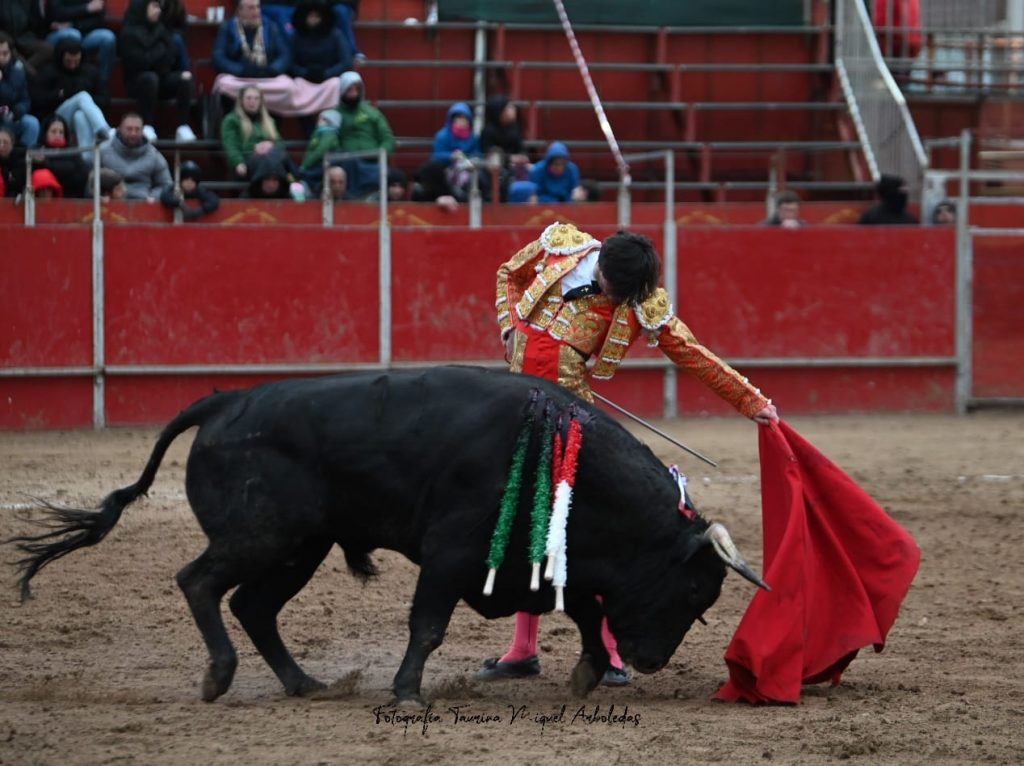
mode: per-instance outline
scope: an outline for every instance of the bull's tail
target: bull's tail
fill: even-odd
[[[30,580],[46,565],[78,549],[98,544],[113,529],[127,506],[149,491],[166,451],[175,438],[190,427],[202,425],[209,417],[240,396],[242,392],[222,392],[206,397],[184,410],[165,427],[158,439],[140,478],[132,485],[113,491],[102,501],[97,510],[89,510],[60,507],[43,501],[44,517],[32,522],[50,530],[40,535],[15,537],[3,542],[15,543],[18,550],[27,555],[15,563],[19,574],[18,582],[22,601],[31,597]]]

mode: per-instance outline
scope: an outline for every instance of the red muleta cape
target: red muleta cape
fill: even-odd
[[[764,579],[773,590],[756,592],[724,656],[731,678],[714,696],[721,701],[760,703],[798,703],[802,685],[830,681],[835,685],[860,648],[871,644],[879,653],[918,568],[921,554],[913,538],[841,470],[783,421],[776,426],[759,428],[764,548]]]

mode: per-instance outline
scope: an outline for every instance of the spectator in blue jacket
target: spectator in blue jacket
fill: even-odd
[[[29,114],[30,102],[25,66],[18,58],[13,38],[5,32],[0,31],[0,124],[10,128],[22,145],[30,147],[35,146],[38,140],[40,126],[37,118]]]
[[[290,71],[291,75],[316,83],[338,76],[352,68],[353,56],[344,37],[335,24],[335,19],[326,0],[300,0],[292,17],[293,35],[291,41],[292,60]]]
[[[272,78],[286,73],[290,64],[290,49],[284,34],[275,22],[262,15],[260,8],[260,0],[239,0],[235,16],[225,21],[219,28],[213,51],[213,62],[217,72],[248,78]]]
[[[479,138],[473,133],[472,124],[472,113],[468,105],[463,102],[457,102],[451,106],[448,112],[445,126],[438,130],[434,138],[433,149],[431,160],[448,164],[467,158],[481,157]]]
[[[537,200],[542,203],[569,202],[586,200],[586,192],[580,184],[580,174],[577,166],[570,160],[568,148],[563,143],[555,141],[549,146],[544,159],[536,164],[531,171],[529,180],[536,185]]]

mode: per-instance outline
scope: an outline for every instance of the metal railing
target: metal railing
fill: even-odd
[[[836,70],[873,179],[877,181],[883,173],[899,175],[905,179],[914,195],[920,190],[927,163],[927,157],[903,95],[884,62],[874,31],[862,0],[838,0],[836,14]]]

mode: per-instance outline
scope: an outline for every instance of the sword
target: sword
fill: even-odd
[[[689,447],[662,431],[643,419],[592,390],[591,392],[594,397],[635,422],[643,426],[688,453],[712,466],[718,468],[717,463],[699,452]]]

